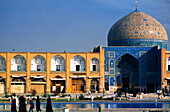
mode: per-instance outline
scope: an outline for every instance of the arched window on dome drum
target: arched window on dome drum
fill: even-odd
[[[6,61],[4,57],[0,56],[0,72],[6,72]]]
[[[83,73],[86,69],[86,65],[85,60],[82,56],[76,55],[78,56],[74,56],[70,61],[70,71],[73,71],[71,72],[76,71],[81,71],[82,72],[83,70]]]
[[[166,63],[167,67],[167,71],[170,71],[170,57],[168,57],[167,60],[167,65]]]
[[[96,58],[92,58],[94,59],[91,59],[90,67],[90,71],[99,71],[99,60]]]
[[[35,56],[31,61],[31,71],[34,72],[45,72],[46,70],[46,62],[45,58],[39,55]]]
[[[51,60],[51,71],[65,71],[65,60],[62,56],[58,55],[54,56]]]
[[[15,71],[13,72],[18,71],[26,71],[26,60],[23,56],[19,55],[14,56],[11,60],[11,70],[12,72]]]

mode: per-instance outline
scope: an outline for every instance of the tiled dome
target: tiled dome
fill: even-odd
[[[140,10],[136,10],[123,17],[114,24],[111,28],[108,35],[108,44],[110,41],[110,43],[114,41],[115,40],[140,39],[147,39],[151,40],[154,39],[154,41],[160,40],[165,41],[169,40],[168,39],[167,34],[165,29],[161,24],[160,22],[159,22],[155,19],[149,15],[139,11]]]

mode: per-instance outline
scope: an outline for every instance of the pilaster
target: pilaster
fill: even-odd
[[[30,52],[27,52],[26,59],[26,76],[27,74],[26,81],[26,93],[29,93],[31,90],[31,84],[30,75],[31,69],[31,65]]]
[[[161,49],[161,83],[163,88],[164,86],[163,82],[164,83],[165,83],[165,79],[166,71],[166,63],[165,52],[166,50],[165,49]]]
[[[11,66],[9,65],[11,65],[10,54],[11,53],[7,52],[6,59],[6,92],[8,93],[12,92],[10,90],[11,81],[10,74],[10,70]]]
[[[100,49],[100,66],[99,64],[100,75],[99,88],[99,92],[103,92],[104,88],[104,49]]]
[[[65,68],[66,76],[66,83],[65,81],[66,85],[66,93],[70,93],[71,91],[71,85],[70,87],[71,84],[69,76],[70,70],[70,66],[69,53],[66,53],[66,61],[65,65],[67,66],[65,66],[66,70]]]
[[[86,53],[86,92],[90,91],[90,83],[88,78],[90,75],[90,60],[91,62],[90,54],[88,53]]]
[[[50,53],[47,53],[46,58],[46,93],[50,93],[51,89],[50,84],[50,76],[49,78],[50,72],[50,55],[49,57]]]

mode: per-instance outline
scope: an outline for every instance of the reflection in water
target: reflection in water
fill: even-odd
[[[151,102],[147,103],[141,102],[143,103],[124,103],[108,102],[103,102],[83,103],[77,102],[71,103],[67,102],[69,103],[52,103],[53,109],[66,107],[71,108],[99,108],[99,105],[101,105],[101,108],[168,108],[169,110],[170,106],[170,103],[168,102],[163,103],[159,102],[157,103],[153,102],[153,103]],[[9,103],[0,103],[0,109],[6,109],[10,110],[11,106],[11,104]],[[46,107],[46,103],[41,103],[41,109],[45,109]],[[29,109],[30,105],[28,103],[27,105],[27,109]]]

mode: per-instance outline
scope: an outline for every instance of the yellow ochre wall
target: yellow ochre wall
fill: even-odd
[[[83,79],[86,81],[86,85],[85,92],[91,91],[90,90],[90,82],[92,79],[87,78],[92,76],[97,77],[101,77],[97,80],[99,80],[99,92],[103,92],[104,84],[104,50],[100,48],[100,52],[96,53],[92,52],[74,53],[64,53],[46,52],[0,52],[0,55],[5,58],[6,62],[6,72],[0,72],[0,76],[3,78],[5,78],[6,85],[5,90],[7,93],[11,93],[11,83],[12,77],[10,76],[25,76],[23,77],[26,81],[26,89],[25,93],[29,93],[31,90],[31,82],[30,77],[33,76],[44,76],[44,78],[46,82],[46,93],[50,93],[51,89],[51,87],[50,82],[51,84],[50,78],[55,78],[53,77],[59,76],[63,78],[66,78],[65,88],[65,92],[70,93],[71,84],[71,80],[70,76],[87,76]],[[76,73],[72,72],[70,72],[70,61],[72,57],[77,56],[75,55],[79,55],[81,56],[85,59],[86,63],[86,71],[82,73],[80,72]],[[11,72],[11,60],[15,55],[20,55],[24,57],[26,60],[26,72]],[[45,58],[46,62],[46,71],[44,72],[31,72],[31,59],[38,55],[42,56]],[[65,72],[61,71],[63,72],[58,71],[56,72],[51,72],[51,60],[55,55],[59,55],[62,56],[65,60]],[[90,63],[92,58],[96,57],[99,61],[99,70],[98,72],[94,72],[90,71]]]
[[[162,87],[163,89],[166,85],[167,87],[167,82],[166,78],[169,78],[170,80],[170,72],[168,71],[167,70],[166,66],[167,68],[166,64],[167,65],[166,61],[167,63],[167,60],[170,56],[170,51],[166,51],[165,49],[161,49],[161,75]],[[163,83],[164,83],[164,84],[163,85]]]

